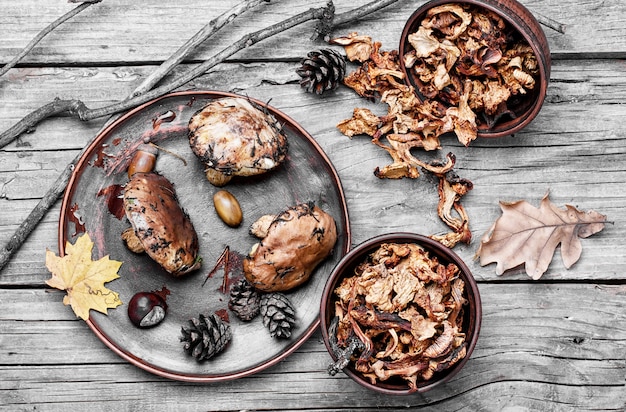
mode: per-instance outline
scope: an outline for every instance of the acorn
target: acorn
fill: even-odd
[[[218,215],[224,223],[231,227],[238,227],[241,223],[243,219],[243,215],[241,207],[236,197],[226,190],[218,190],[213,197],[214,207]]]

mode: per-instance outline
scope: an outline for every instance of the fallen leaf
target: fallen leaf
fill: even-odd
[[[106,314],[108,308],[114,308],[122,304],[118,294],[104,287],[104,283],[119,278],[118,271],[122,263],[114,260],[110,260],[108,255],[96,261],[92,261],[92,249],[94,244],[86,233],[77,238],[75,244],[66,241],[65,256],[59,257],[48,249],[46,253],[46,266],[53,276],[45,282],[50,286],[68,292],[64,298],[63,303],[71,306],[76,315],[84,320],[88,320],[90,308]]]
[[[588,237],[603,230],[606,216],[594,211],[581,211],[569,204],[562,209],[553,204],[546,193],[538,209],[525,201],[501,202],[502,215],[482,237],[476,256],[480,258],[481,267],[496,262],[496,274],[501,275],[507,270],[524,264],[526,272],[532,279],[539,279],[547,269],[559,244],[561,245],[561,255],[564,265],[568,269],[579,260],[582,250],[580,239]]]

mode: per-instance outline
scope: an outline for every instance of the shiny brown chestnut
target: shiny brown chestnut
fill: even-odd
[[[128,304],[128,314],[129,318],[134,325],[140,328],[147,328],[155,326],[163,321],[167,312],[167,305],[162,296],[154,292],[139,292],[132,297]]]

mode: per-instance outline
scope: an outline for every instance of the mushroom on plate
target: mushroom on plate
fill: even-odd
[[[245,98],[233,97],[226,97],[211,101],[192,116],[189,122],[189,142],[193,152],[205,166],[207,179],[215,186],[223,186],[229,182],[233,176],[250,176],[264,173],[279,166],[285,158],[288,148],[287,138],[276,118],[265,109]]]
[[[277,215],[264,215],[251,226],[250,233],[262,239],[253,246],[248,256],[244,259],[243,268],[245,278],[257,289],[268,292],[283,291],[295,288],[308,280],[316,266],[324,260],[332,251],[337,239],[337,230],[334,218],[312,203],[301,203],[288,209]]]
[[[173,184],[166,177],[154,172],[139,172],[132,175],[124,190],[124,208],[126,215],[132,226],[122,233],[122,237],[129,249],[136,253],[145,252],[168,272],[176,276],[180,276],[199,268],[202,260],[198,255],[199,246],[197,234],[189,217],[179,204]]]

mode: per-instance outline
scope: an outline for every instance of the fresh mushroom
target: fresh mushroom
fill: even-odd
[[[267,110],[244,98],[232,98],[228,97],[211,101],[191,117],[189,124],[189,140],[192,151],[205,166],[207,179],[215,186],[223,186],[229,182],[233,176],[250,176],[264,173],[279,166],[285,158],[288,148],[287,138],[278,122]]]
[[[139,172],[133,174],[124,191],[124,207],[126,215],[132,226],[121,235],[131,250],[137,253],[144,251],[168,272],[176,276],[180,276],[195,270],[201,266],[201,259],[198,255],[199,244],[197,234],[189,217],[180,206],[172,183],[162,175],[152,172],[147,173]]]
[[[302,203],[288,209],[280,214],[263,216],[252,225],[250,233],[262,239],[259,243],[255,244],[243,263],[244,274],[247,280],[256,288],[263,291],[284,291],[295,288],[308,280],[316,266],[330,254],[336,242],[337,236],[336,224],[333,217],[311,203]]]

